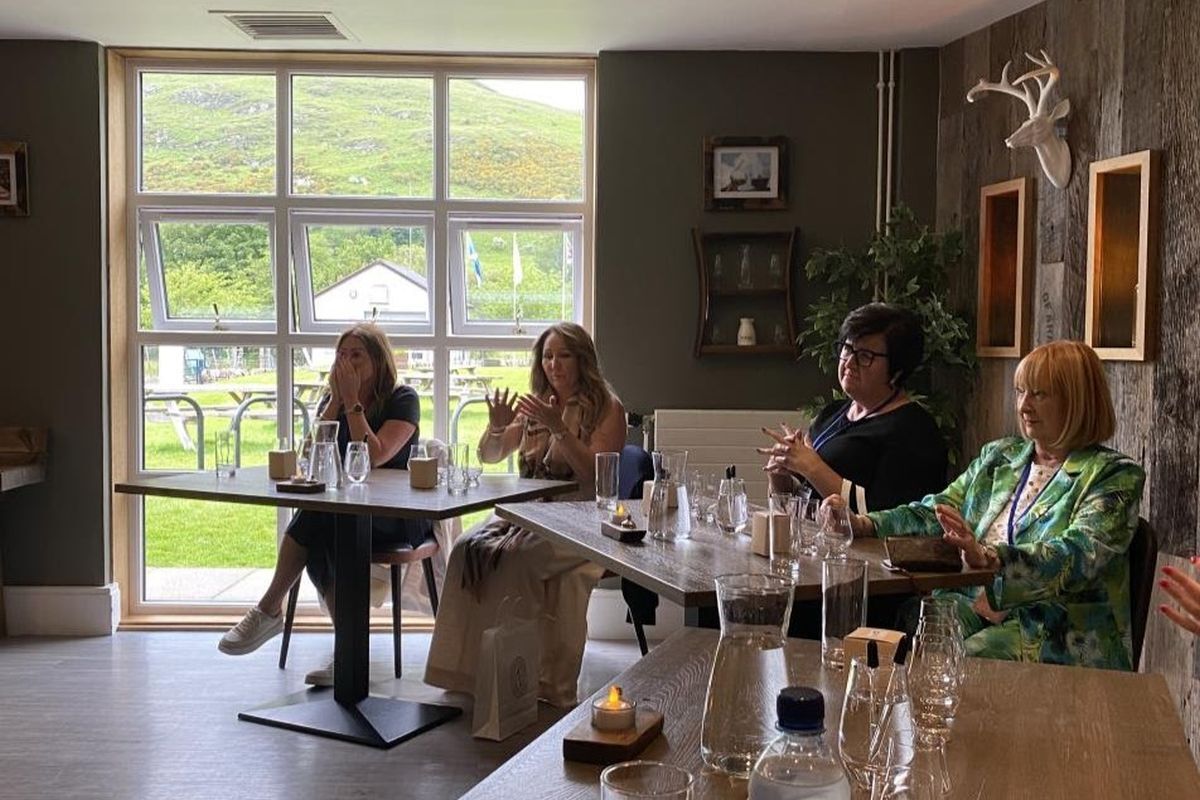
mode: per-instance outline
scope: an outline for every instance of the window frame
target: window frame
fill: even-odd
[[[553,217],[545,215],[496,215],[483,216],[453,215],[448,221],[448,261],[451,296],[450,320],[452,334],[468,336],[473,335],[490,335],[537,336],[558,320],[521,320],[519,325],[514,321],[469,321],[467,317],[467,267],[465,263],[462,244],[462,235],[468,228],[476,230],[560,232],[571,237],[573,252],[579,254],[583,236],[583,220],[575,217]],[[572,275],[573,308],[580,309],[583,302],[583,259],[575,254]]]
[[[293,368],[296,348],[331,346],[331,333],[345,326],[300,326],[294,264],[292,214],[433,215],[428,251],[433,330],[423,334],[404,329],[403,324],[381,320],[395,349],[432,351],[434,430],[421,433],[448,440],[450,421],[450,353],[455,350],[523,350],[531,347],[535,333],[455,331],[452,320],[449,253],[445,252],[451,216],[492,218],[507,214],[577,219],[580,232],[576,250],[575,320],[589,330],[593,322],[593,284],[595,153],[595,58],[505,58],[326,53],[182,52],[110,50],[110,64],[120,63],[110,84],[110,128],[122,144],[124,166],[111,185],[110,204],[125,264],[120,304],[124,316],[114,307],[114,322],[123,328],[122,357],[112,365],[114,385],[125,396],[124,426],[113,424],[125,443],[120,459],[125,477],[135,478],[155,473],[143,467],[142,353],[145,347],[155,345],[268,347],[276,349],[277,429],[290,432],[293,418]],[[434,198],[292,194],[291,97],[292,75],[377,75],[433,78]],[[507,201],[452,199],[448,197],[448,91],[450,77],[476,79],[558,78],[584,80],[584,197],[579,201]],[[275,190],[270,194],[178,194],[141,190],[141,75],[145,72],[274,74],[276,87]],[[275,305],[275,322],[263,329],[240,328],[215,331],[209,326],[190,324],[144,329],[139,325],[140,238],[142,213],[149,211],[237,214],[268,212],[275,218],[271,236]],[[126,614],[137,619],[160,615],[231,615],[250,607],[226,602],[146,600],[143,503],[130,501],[125,536],[114,538],[115,573],[128,577]],[[276,515],[281,533],[290,514],[284,509]]]
[[[350,325],[365,320],[317,320],[315,313],[316,295],[313,284],[307,232],[310,225],[325,226],[419,227],[424,229],[426,240],[426,273],[427,291],[426,322],[379,319],[375,321],[391,334],[410,335],[431,335],[434,329],[436,282],[434,255],[435,243],[435,222],[433,213],[405,212],[356,212],[293,210],[289,215],[292,262],[294,277],[293,289],[297,304],[295,319],[297,332],[323,332],[336,334]]]

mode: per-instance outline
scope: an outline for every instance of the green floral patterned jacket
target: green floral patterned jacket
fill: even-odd
[[[1138,510],[1144,483],[1144,469],[1128,458],[1108,448],[1094,446],[1072,452],[1026,514],[1014,526],[1014,543],[996,546],[1001,565],[993,582],[984,588],[992,608],[1009,613],[999,625],[989,626],[969,609],[980,588],[943,593],[957,597],[967,636],[968,653],[980,656],[1128,670],[1132,668],[1130,618],[1128,548],[1138,523]],[[1032,456],[1033,442],[1011,436],[985,445],[979,457],[942,493],[890,510],[870,514],[879,537],[910,534],[934,536],[942,533],[933,511],[934,504],[956,506],[981,540],[998,515],[1007,513],[1022,472]]]

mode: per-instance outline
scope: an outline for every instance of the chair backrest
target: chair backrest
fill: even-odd
[[[448,452],[447,445],[439,439],[431,437],[420,440],[426,445],[426,451],[428,456],[438,458],[440,462]]]
[[[1152,593],[1154,588],[1158,547],[1157,536],[1147,520],[1139,518],[1138,526],[1130,543],[1128,551],[1130,586],[1131,633],[1133,652],[1133,668],[1137,669],[1144,641],[1148,615],[1150,611]]]
[[[652,480],[654,476],[652,459],[645,449],[637,445],[628,444],[624,446],[620,454],[618,476],[618,498],[623,499],[641,499],[643,495],[643,485],[646,480]]]

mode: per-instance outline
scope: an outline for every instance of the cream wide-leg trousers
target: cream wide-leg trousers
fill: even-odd
[[[474,695],[480,643],[483,631],[498,624],[500,604],[507,597],[524,599],[523,604],[506,603],[506,612],[538,620],[541,646],[539,697],[556,706],[567,707],[577,704],[577,685],[587,634],[586,612],[591,593],[605,570],[535,534],[527,535],[519,546],[504,553],[496,569],[485,575],[479,596],[462,588],[465,545],[472,535],[468,533],[457,542],[450,555],[425,672],[426,684]]]

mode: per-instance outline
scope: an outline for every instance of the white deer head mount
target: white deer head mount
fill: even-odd
[[[1028,108],[1029,118],[1004,141],[1012,149],[1031,145],[1036,152],[1043,170],[1053,185],[1059,188],[1065,187],[1069,181],[1072,166],[1069,145],[1057,133],[1055,123],[1070,112],[1069,99],[1063,99],[1047,114],[1049,93],[1058,81],[1061,71],[1054,65],[1046,51],[1041,50],[1041,59],[1026,53],[1026,57],[1037,66],[1010,83],[1008,76],[1011,61],[1005,64],[999,83],[982,80],[967,93],[966,100],[973,103],[978,95],[988,91],[1002,92],[1021,99]],[[1037,99],[1028,85],[1029,81],[1036,81],[1039,91]]]

